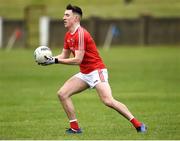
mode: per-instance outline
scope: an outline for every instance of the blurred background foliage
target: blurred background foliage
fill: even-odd
[[[24,17],[24,8],[29,5],[39,5],[43,4],[43,5],[47,6],[47,15],[53,18],[60,18],[63,16],[64,10],[67,4],[72,3],[70,4],[81,6],[84,12],[84,17],[87,18],[93,16],[97,16],[107,18],[133,18],[137,17],[142,14],[148,14],[157,17],[179,17],[180,15],[180,0],[105,0],[101,1],[93,0],[89,1],[89,0],[39,0],[0,0],[0,16],[7,18],[20,18],[20,19]]]

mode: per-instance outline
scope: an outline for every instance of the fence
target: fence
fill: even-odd
[[[105,19],[94,17],[87,19],[83,20],[81,25],[88,29],[91,34],[96,42],[97,45],[102,46],[105,42],[107,38],[107,34],[111,34],[112,39],[111,40],[111,45],[137,45],[141,44],[146,45],[169,44],[175,45],[176,44],[180,44],[180,18],[156,18],[148,16],[142,16],[135,19]],[[25,42],[28,38],[24,20],[12,20],[2,19],[2,47],[6,47],[10,39],[10,38],[17,29],[22,33],[22,36],[16,41],[14,45],[15,47],[20,46],[25,47]],[[49,28],[48,26],[49,31],[48,36],[49,46],[62,46],[64,42],[64,35],[66,31],[63,24],[62,20],[53,19],[49,19]]]
[[[2,37],[1,37],[2,39],[0,44],[2,45],[0,47],[7,47],[10,42],[12,42],[12,39],[14,39],[15,46],[25,46],[26,34],[25,28],[25,24],[23,20],[17,20],[3,19],[1,23],[2,23],[1,27],[2,27],[1,33],[0,33]]]

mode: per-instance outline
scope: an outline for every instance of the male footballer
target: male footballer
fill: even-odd
[[[78,133],[82,133],[82,131],[78,124],[78,121],[75,113],[75,109],[71,99],[71,95],[72,96],[89,88],[95,88],[102,102],[107,106],[115,110],[129,121],[130,121],[137,131],[138,132],[146,132],[146,125],[136,119],[124,104],[120,102],[113,98],[110,86],[108,82],[108,72],[106,67],[98,53],[96,45],[89,32],[80,25],[80,23],[83,14],[81,8],[77,6],[72,6],[70,3],[66,8],[63,18],[65,28],[68,30],[65,36],[64,41],[64,47],[61,53],[54,57],[46,57],[47,61],[41,65],[60,64],[75,65],[79,65],[81,71],[79,72],[67,80],[61,88],[59,89],[58,94],[59,99],[66,113],[70,123],[70,128],[66,130],[66,133],[71,133],[73,134]],[[70,57],[71,52],[75,57]]]

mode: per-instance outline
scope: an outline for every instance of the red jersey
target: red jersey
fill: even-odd
[[[80,65],[80,71],[85,74],[86,74],[98,69],[104,69],[105,67],[105,66],[100,56],[99,55],[98,51],[96,47],[96,45],[90,34],[85,29],[80,26],[78,26],[74,33],[67,32],[65,36],[64,47],[64,49],[70,49],[74,56],[75,54],[75,50],[84,50],[85,52],[83,59]]]

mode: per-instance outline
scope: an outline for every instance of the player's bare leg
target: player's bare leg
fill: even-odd
[[[67,80],[63,86],[59,89],[58,94],[59,99],[70,121],[70,125],[71,129],[75,130],[79,130],[79,128],[75,112],[75,110],[74,106],[70,97],[73,95],[78,93],[88,88],[88,85],[82,80],[78,78],[73,76],[74,77],[72,77],[68,80]]]
[[[100,83],[96,85],[96,89],[101,100],[105,105],[112,108],[117,111],[122,115],[129,120],[133,118],[133,116],[125,105],[119,102],[112,97],[112,94],[111,89],[108,83]]]
[[[124,104],[114,99],[112,95],[111,89],[108,83],[102,83],[104,82],[97,84],[95,87],[98,94],[102,102],[107,106],[111,108],[112,108],[118,112],[132,123],[137,130],[138,131],[140,127],[144,128],[139,130],[142,130],[139,132],[144,132],[146,131],[145,126],[145,125],[140,122],[136,119],[134,117],[132,114]]]

